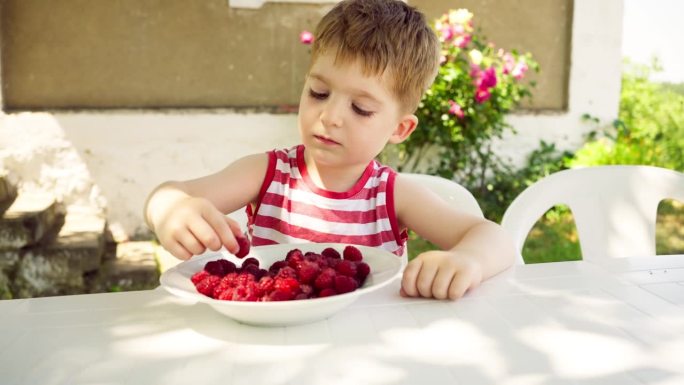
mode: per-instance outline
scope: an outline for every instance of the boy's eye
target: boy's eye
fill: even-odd
[[[354,104],[352,104],[352,108],[356,114],[366,117],[369,117],[373,115],[373,112],[365,110],[359,107]]]
[[[315,99],[320,100],[324,100],[326,97],[327,99],[328,94],[324,93],[319,93],[315,91],[312,89],[309,90],[309,95]]]

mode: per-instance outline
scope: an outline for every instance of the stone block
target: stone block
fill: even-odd
[[[23,298],[56,295],[76,294],[88,292],[83,278],[86,273],[97,271],[102,263],[105,246],[104,242],[106,225],[105,219],[97,213],[77,212],[69,212],[66,217],[65,223],[54,242],[49,244],[36,246],[23,249],[19,261],[14,282],[12,286],[16,297]]]
[[[155,258],[155,245],[151,242],[138,241],[140,242],[131,242],[119,243],[117,249],[117,259],[105,260],[100,269],[94,274],[87,276],[91,293],[102,292],[123,291],[153,289],[159,285],[159,268]]]
[[[15,275],[20,255],[20,250],[0,250],[0,300],[5,299],[10,299],[14,298],[11,284]]]
[[[39,193],[21,193],[0,219],[0,249],[16,249],[39,243],[49,243],[56,235],[64,222],[65,212],[64,205],[55,201],[51,195]]]
[[[0,171],[0,219],[5,212],[13,203],[17,196],[17,191],[14,185],[11,184],[4,173]]]

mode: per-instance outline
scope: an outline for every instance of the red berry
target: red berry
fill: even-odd
[[[293,258],[296,258],[301,260],[303,258],[303,254],[301,250],[296,248],[291,250],[286,254],[285,260],[288,261]]]
[[[243,258],[247,255],[249,254],[250,248],[250,244],[249,239],[245,236],[240,236],[235,238],[238,244],[239,248],[238,252],[234,254],[237,258]]]
[[[339,294],[335,291],[336,290],[331,288],[327,288],[322,290],[321,290],[319,294],[319,298],[327,297]]]
[[[343,275],[337,275],[335,278],[335,288],[337,292],[341,294],[354,291],[358,287],[357,283],[355,279],[351,277]]]
[[[357,272],[356,276],[360,283],[360,285],[362,285],[369,274],[371,270],[369,265],[365,262],[361,262],[357,264],[356,269],[357,267]]]
[[[275,278],[297,278],[297,274],[296,270],[291,267],[287,266],[282,268],[281,268],[276,275]]]
[[[318,275],[320,273],[321,269],[316,263],[308,261],[304,261],[299,265],[298,274],[299,280],[303,283],[309,283],[313,282]]]
[[[266,294],[272,291],[274,287],[275,282],[273,278],[269,276],[264,276],[259,280],[258,285],[259,289]]]
[[[339,259],[341,259],[340,253],[338,251],[333,248],[330,247],[325,249],[320,254],[328,258]]]
[[[336,274],[332,268],[325,268],[314,281],[314,287],[320,290],[327,288],[332,288],[334,285],[334,278]]]
[[[351,277],[355,277],[357,273],[357,267],[355,263],[348,260],[344,260],[340,261],[335,268],[338,273],[344,275]]]
[[[300,283],[294,278],[276,278],[274,286],[275,290],[291,291],[294,294],[300,292]]]
[[[226,271],[224,265],[219,261],[221,260],[214,260],[216,261],[211,261],[206,263],[204,267],[204,271],[205,270],[211,274],[216,276],[221,277],[225,276],[228,272]]]
[[[270,293],[267,300],[274,301],[283,301],[292,300],[295,296],[295,294],[290,291],[278,290],[274,290],[274,291]]]
[[[242,263],[242,267],[244,267],[248,265],[254,265],[257,267],[259,267],[259,261],[255,258],[253,257],[252,257],[245,259]]]
[[[218,285],[221,279],[218,276],[210,275],[198,283],[196,286],[197,291],[207,296],[212,297],[214,288]]]
[[[345,260],[353,261],[354,262],[361,261],[362,259],[362,255],[359,249],[353,246],[349,245],[348,244],[343,251],[343,255]]]
[[[220,259],[219,262],[223,268],[226,275],[233,272],[236,271],[236,265],[232,262],[225,259]]]
[[[250,274],[255,277],[259,272],[259,268],[256,266],[252,264],[248,264],[248,265],[242,267],[241,271],[244,273],[246,273]]]
[[[268,271],[270,276],[275,276],[279,273],[280,269],[286,266],[287,266],[287,262],[283,260],[282,260],[274,262],[269,268]]]
[[[200,270],[191,277],[191,280],[195,285],[207,277],[211,275],[210,273],[205,270]]]

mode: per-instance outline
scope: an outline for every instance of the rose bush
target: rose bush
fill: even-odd
[[[383,153],[383,160],[393,163],[400,171],[421,171],[439,175],[456,180],[478,195],[477,191],[486,189],[486,172],[505,166],[491,150],[492,139],[513,128],[505,120],[505,115],[518,107],[523,99],[530,97],[534,82],[523,81],[529,70],[538,71],[538,65],[529,53],[521,54],[514,50],[508,51],[497,47],[474,28],[473,14],[464,8],[450,11],[434,21],[432,25],[440,40],[442,47],[440,68],[434,83],[424,96],[416,112],[420,122],[417,130],[404,142],[389,151],[394,151],[391,155]]]

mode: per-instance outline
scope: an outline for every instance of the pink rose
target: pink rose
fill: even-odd
[[[490,67],[488,68],[482,72],[482,75],[480,83],[480,87],[489,89],[490,88],[495,87],[497,83],[497,77],[496,72],[494,67]]]
[[[310,44],[314,41],[314,37],[312,33],[308,31],[302,31],[300,34],[300,42],[303,44],[309,45]]]
[[[512,71],[511,72],[512,76],[517,80],[519,80],[523,78],[525,74],[528,69],[528,66],[525,60],[521,58],[516,64]]]
[[[513,56],[509,53],[504,53],[502,58],[503,62],[503,68],[502,70],[503,74],[508,74],[512,72],[515,67],[515,60]]]
[[[460,119],[464,117],[464,113],[461,106],[453,100],[449,100],[448,102],[450,106],[449,111],[449,113],[456,116]]]
[[[491,96],[489,89],[483,88],[478,88],[475,94],[475,101],[479,104],[481,104],[488,100]]]

